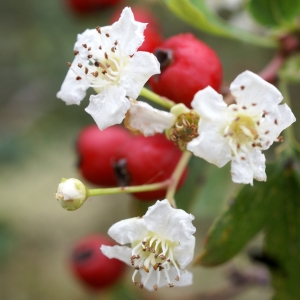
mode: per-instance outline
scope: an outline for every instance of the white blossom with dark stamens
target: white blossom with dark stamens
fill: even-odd
[[[61,90],[57,93],[57,97],[60,98],[68,104],[79,104],[86,94],[86,90],[91,87],[98,93],[90,98],[90,105],[85,109],[94,119],[100,129],[102,130],[109,126],[116,124],[121,123],[130,105],[129,97],[136,99],[145,83],[152,75],[160,73],[160,66],[155,56],[147,52],[136,51],[145,39],[143,34],[146,24],[135,21],[131,9],[127,7],[123,11],[119,20],[111,26],[99,27],[92,29],[88,29],[83,33],[78,35],[74,48],[74,52],[75,58],[62,85]]]
[[[130,244],[129,246],[101,246],[101,250],[107,257],[121,260],[134,268],[132,279],[135,285],[151,290],[156,290],[160,287],[165,286],[184,286],[192,284],[192,274],[184,269],[193,259],[195,243],[195,238],[193,235],[196,229],[192,224],[193,216],[180,209],[176,209],[172,208],[167,200],[157,201],[153,206],[149,207],[147,213],[141,218],[134,218],[123,220],[115,224],[109,229],[108,234],[118,242],[123,245]]]
[[[265,164],[265,156],[260,152],[269,148],[274,141],[283,141],[279,134],[296,120],[290,108],[285,104],[279,105],[283,98],[279,90],[267,82],[257,75],[249,71],[245,71],[238,76],[231,84],[230,89],[235,98],[236,104],[226,105],[221,95],[210,87],[206,88],[196,93],[191,105],[200,116],[200,120],[198,124],[198,130],[199,136],[188,143],[187,149],[196,155],[220,167],[222,167],[231,160],[231,173],[233,182],[248,184],[253,184],[253,178],[259,181],[266,181]]]

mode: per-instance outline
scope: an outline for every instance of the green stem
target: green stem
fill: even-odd
[[[169,201],[170,205],[176,208],[176,205],[174,197],[176,190],[176,188],[183,172],[191,157],[192,153],[188,151],[184,151],[182,155],[170,179],[170,184],[167,190],[166,198]]]
[[[162,97],[155,93],[151,91],[144,87],[143,87],[140,93],[140,96],[142,96],[160,105],[169,109],[175,105],[176,103],[164,97]]]
[[[131,193],[141,192],[157,190],[165,188],[170,185],[170,181],[169,179],[164,181],[156,183],[144,185],[136,186],[117,187],[109,188],[89,189],[87,195],[87,197],[110,194]]]
[[[291,125],[284,131],[284,135],[286,144],[291,146],[299,151],[300,151],[300,146],[298,142],[296,141],[294,131],[293,125]],[[284,80],[280,78],[279,83],[279,89],[281,92],[284,98],[285,103],[291,108],[291,103],[290,99],[287,85],[285,81],[286,80]]]

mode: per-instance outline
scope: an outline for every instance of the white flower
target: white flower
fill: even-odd
[[[155,56],[147,52],[136,51],[145,39],[143,34],[146,24],[135,21],[131,9],[127,7],[123,11],[119,20],[111,26],[93,29],[88,29],[83,33],[78,35],[74,48],[75,59],[71,65],[60,91],[56,95],[68,104],[75,104],[79,105],[85,96],[87,88],[92,87],[98,94],[90,97],[90,103],[86,110],[94,119],[100,129],[102,130],[109,126],[121,123],[124,118],[126,113],[130,106],[130,102],[127,97],[137,98],[143,86],[152,75],[160,73],[160,66]]]
[[[73,178],[67,179],[63,178],[58,186],[58,188],[55,196],[56,196],[57,201],[61,204],[61,206],[67,210],[68,210],[72,211],[77,209],[83,205],[87,198],[87,190],[85,186],[82,182],[77,179]]]
[[[253,178],[260,181],[266,181],[265,166],[265,156],[260,152],[269,148],[274,141],[280,141],[281,137],[278,138],[280,132],[295,122],[295,118],[289,107],[285,104],[279,105],[283,98],[280,92],[272,85],[265,81],[257,75],[249,71],[245,71],[234,80],[230,87],[231,92],[236,99],[236,104],[232,104],[227,107],[221,96],[210,87],[198,92],[195,96],[192,102],[192,106],[200,116],[198,127],[199,136],[188,143],[187,149],[200,157],[222,168],[226,163],[232,160],[231,167],[232,180],[238,183],[253,184]]]
[[[156,109],[151,106],[145,102],[141,101],[137,101],[131,100],[131,105],[125,120],[125,124],[127,128],[132,130],[136,130],[140,132],[145,136],[151,136],[157,133],[162,133],[164,130],[173,126],[176,120],[176,116],[174,114],[164,111]]]
[[[174,286],[174,279],[179,287],[192,284],[192,274],[183,270],[191,261],[193,257],[195,244],[195,238],[192,234],[196,231],[191,222],[194,218],[193,216],[180,209],[176,209],[172,208],[167,200],[162,201],[157,201],[153,206],[149,207],[147,213],[141,218],[135,218],[123,220],[115,224],[109,229],[108,234],[120,244],[130,244],[130,246],[102,246],[101,250],[108,258],[116,258],[128,264],[133,266],[135,270],[132,277],[132,281],[137,285],[136,276],[139,271],[141,277],[139,286],[142,288],[158,290],[158,287],[168,285],[170,288]]]

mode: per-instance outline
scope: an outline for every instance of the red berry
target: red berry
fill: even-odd
[[[94,235],[86,236],[75,243],[72,250],[70,263],[71,269],[77,278],[78,278],[87,286],[93,289],[103,289],[117,282],[124,272],[126,265],[118,259],[110,259],[103,254],[100,249],[101,245],[106,245],[113,246],[114,244],[112,240],[103,235],[97,234]]]
[[[115,161],[115,155],[117,148],[131,138],[130,133],[120,126],[112,126],[102,131],[94,124],[83,129],[78,136],[77,147],[80,159],[79,164],[79,168],[83,177],[92,183],[104,186],[117,186],[118,182],[113,169],[113,165]]]
[[[128,185],[138,185],[156,183],[168,179],[174,170],[182,154],[182,153],[173,143],[166,139],[164,135],[160,134],[154,135],[156,136],[145,137],[141,135],[134,137],[120,148],[116,155],[117,164],[121,163],[120,167],[126,168],[125,173],[128,173],[129,179]],[[153,200],[164,199],[166,194],[166,189],[165,189],[148,192],[132,193],[136,198],[142,200]],[[183,184],[187,174],[187,168],[181,177],[178,188]]]
[[[160,33],[160,25],[157,19],[154,14],[153,14],[148,10],[142,7],[136,6],[138,7],[131,7],[134,17],[136,21],[144,23],[148,23],[146,28],[144,32],[145,39],[143,43],[139,48],[138,50],[140,51],[153,52],[155,48],[157,48],[163,41],[163,39]],[[115,12],[112,16],[110,20],[111,23],[117,22],[119,18],[122,11],[120,10]]]
[[[169,98],[177,103],[183,103],[189,107],[192,100],[196,92],[209,86],[219,91],[222,81],[222,68],[220,60],[214,51],[205,44],[196,38],[191,34],[179,34],[168,39],[155,50],[155,54],[161,64],[161,74],[150,77],[150,83],[152,90],[162,96]]]
[[[75,12],[80,14],[83,13],[87,13],[95,11],[101,9],[111,7],[118,4],[119,3],[124,0],[67,0],[68,6]]]

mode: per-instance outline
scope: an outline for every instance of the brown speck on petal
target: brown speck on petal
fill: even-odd
[[[99,34],[101,34],[101,30],[100,26],[97,26],[96,29]]]

